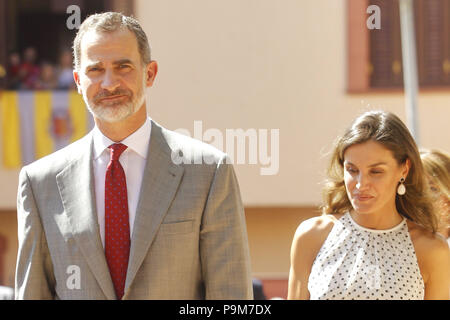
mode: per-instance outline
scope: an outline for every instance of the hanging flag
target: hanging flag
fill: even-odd
[[[18,100],[18,104],[20,116],[19,118],[20,124],[20,141],[22,160],[22,164],[27,164],[33,162],[35,159],[35,113],[36,111],[34,105],[34,91],[17,91]],[[4,137],[8,137],[5,134]]]
[[[18,168],[60,149],[84,136],[94,125],[92,117],[86,108],[82,96],[75,91],[56,90],[54,91],[5,91],[0,94],[0,101],[1,117],[3,166],[7,168]]]
[[[20,130],[19,109],[17,95],[15,92],[3,91],[0,97],[0,99],[2,122],[2,135],[3,139],[2,143],[3,149],[2,155],[3,165],[7,168],[14,168],[19,167],[22,163],[20,144]]]
[[[81,138],[94,127],[93,117],[91,115],[88,111],[84,103],[83,97],[76,91],[69,91],[69,115],[72,120],[73,127],[73,131],[71,137],[71,143]]]
[[[52,109],[51,100],[51,96],[49,91],[36,91],[34,94],[34,103],[35,115],[34,119],[35,147],[35,157],[38,159],[43,157],[51,153],[54,149],[53,141],[51,135],[50,129],[51,121],[51,113]]]

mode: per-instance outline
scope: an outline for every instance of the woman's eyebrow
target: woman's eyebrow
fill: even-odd
[[[381,165],[387,165],[387,163],[385,162],[379,162],[372,164],[367,167],[375,167]],[[344,161],[344,165],[345,164],[353,166],[357,167],[356,166],[356,165],[348,161]]]
[[[387,165],[387,163],[385,162],[379,162],[375,163],[371,165],[368,166],[370,167],[375,167],[381,165]]]

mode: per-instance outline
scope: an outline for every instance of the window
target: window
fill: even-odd
[[[399,8],[399,0],[347,0],[348,20],[348,92],[363,92],[368,90],[387,89],[401,89],[403,85],[402,53]],[[414,0],[415,27],[419,84],[419,88],[435,88],[450,89],[450,0]],[[378,5],[381,12],[381,29],[375,29],[369,30],[366,25],[366,21],[369,16],[366,10],[369,5]]]

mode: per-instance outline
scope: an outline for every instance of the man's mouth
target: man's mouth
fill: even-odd
[[[128,96],[125,95],[112,95],[114,96],[109,96],[101,98],[97,101],[101,102],[105,102],[103,101],[107,102],[116,101],[124,98]]]

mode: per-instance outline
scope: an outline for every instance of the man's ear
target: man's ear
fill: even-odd
[[[79,73],[78,72],[74,70],[73,73],[73,77],[75,82],[77,86],[78,93],[81,94],[82,94],[80,83]]]
[[[156,61],[152,60],[147,64],[145,68],[145,72],[146,78],[145,77],[147,87],[151,87],[153,84],[157,74],[158,70],[158,65]]]

